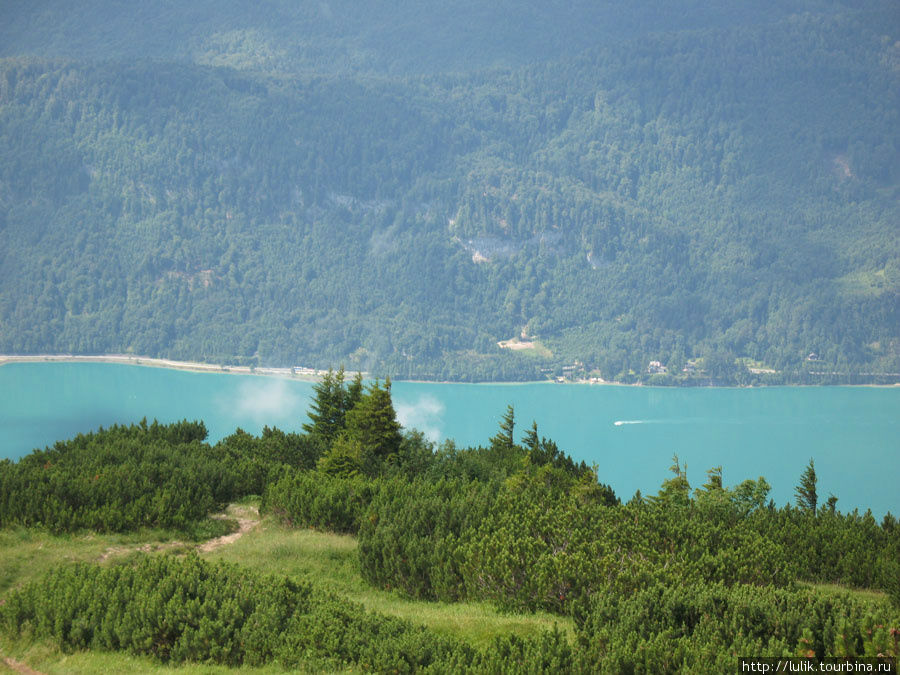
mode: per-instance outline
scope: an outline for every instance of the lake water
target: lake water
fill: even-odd
[[[871,508],[877,519],[888,511],[900,516],[900,388],[833,387],[732,389],[688,389],[546,384],[452,384],[396,382],[392,394],[401,421],[436,440],[451,438],[460,446],[487,444],[508,404],[516,406],[517,439],[535,419],[541,435],[553,439],[574,458],[598,465],[600,479],[613,486],[619,496],[628,500],[639,488],[645,495],[657,492],[676,453],[687,464],[689,481],[696,487],[704,483],[707,469],[722,464],[727,486],[764,475],[773,487],[771,496],[780,505],[793,500],[793,490],[810,458],[814,458],[821,502],[833,492],[842,511]],[[264,425],[300,431],[312,393],[311,382],[231,374],[209,374],[126,365],[93,363],[12,363],[0,367],[0,457],[16,458],[61,439],[111,424],[137,422],[143,417],[168,422],[185,418],[204,420],[213,442],[239,428],[258,434]]]

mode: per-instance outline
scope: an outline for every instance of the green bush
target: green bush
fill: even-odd
[[[45,527],[54,532],[88,528],[100,531],[128,531],[144,526],[184,528],[239,495],[239,479],[225,462],[222,453],[202,442],[207,433],[203,423],[186,421],[170,425],[147,424],[145,420],[137,425],[112,427],[55,444],[52,448],[37,450],[15,463],[0,463],[0,526],[15,524]]]
[[[453,601],[467,596],[461,569],[460,545],[480,521],[490,519],[493,501],[498,488],[496,484],[456,479],[441,479],[434,483],[424,480],[408,482],[400,480],[383,482],[361,524],[359,535],[359,555],[362,576],[377,587],[396,589],[412,597]]]
[[[192,554],[185,558],[166,556],[145,557],[136,564],[107,567],[80,564],[57,568],[41,579],[11,594],[0,610],[0,630],[7,635],[27,635],[50,640],[67,652],[88,648],[152,656],[165,663],[202,662],[234,666],[276,663],[292,669],[314,658],[338,667],[347,666],[380,672],[566,672],[572,670],[572,650],[558,631],[536,639],[500,638],[483,654],[464,644],[403,620],[367,612],[362,606],[286,578],[258,575],[224,563],[210,564]]]
[[[371,501],[379,483],[375,480],[359,476],[344,478],[334,476],[318,471],[301,471],[283,476],[268,486],[264,493],[260,507],[260,513],[273,515],[284,523],[296,527],[307,527],[343,533],[356,533],[359,529],[362,516]]]
[[[84,649],[118,650],[155,657],[164,662],[196,661],[232,665],[256,665],[277,661],[290,668],[310,656],[381,671],[392,669],[407,672],[449,659],[453,652],[465,663],[475,655],[471,649],[400,620],[371,614],[358,605],[285,578],[261,576],[223,563],[212,565],[192,555],[182,559],[168,556],[145,557],[135,566],[122,565],[109,568],[81,564],[55,569],[43,579],[12,594],[0,611],[0,624],[6,634],[28,633],[39,638],[49,638],[65,651]]]
[[[885,602],[876,606],[846,594],[827,596],[808,589],[800,590],[762,586],[711,584],[680,584],[676,578],[654,583],[627,594],[602,591],[593,596],[588,611],[576,614],[579,657],[583,664],[599,664],[604,672],[736,672],[738,656],[875,656],[881,654],[896,657],[898,653],[897,630],[890,627],[900,625],[900,614],[890,611]]]

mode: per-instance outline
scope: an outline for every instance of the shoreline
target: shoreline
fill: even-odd
[[[108,363],[159,368],[192,372],[246,375],[277,378],[311,382],[318,382],[328,371],[305,367],[262,367],[236,366],[121,354],[93,355],[53,354],[20,355],[0,354],[0,367],[10,363],[68,362],[73,363]],[[463,382],[436,380],[394,380],[398,382],[433,384],[506,385],[553,384],[626,387],[655,387],[641,382],[631,384],[593,378],[589,380],[577,380],[558,382],[550,380]],[[687,388],[732,389],[746,389],[765,388],[769,386],[782,387],[815,387],[826,386],[900,388],[900,382],[892,384],[825,384],[737,385],[692,385]],[[679,386],[658,385],[661,389],[684,388]]]
[[[159,368],[192,372],[247,375],[315,382],[319,381],[328,371],[304,367],[296,367],[290,368],[235,366],[130,355],[126,354],[89,355],[61,354],[45,354],[23,355],[0,354],[0,367],[12,363],[108,363]],[[507,381],[485,381],[481,382],[409,379],[393,381],[417,384],[509,385],[554,384],[629,387],[644,387],[651,386],[639,382],[631,384],[594,378],[561,382],[549,380]],[[363,372],[363,376],[369,376],[368,372]]]
[[[30,355],[14,355],[0,354],[0,367],[12,363],[42,363],[46,362],[71,363],[108,363],[188,371],[190,372],[250,375],[309,381],[318,381],[327,371],[302,367],[290,368],[278,368],[237,366],[139,356],[123,354],[99,355],[50,354]]]

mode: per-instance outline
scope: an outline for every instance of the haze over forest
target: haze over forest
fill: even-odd
[[[538,379],[563,373],[621,380],[749,382],[890,381],[900,369],[900,19],[895,1],[810,0],[702,3],[697,1],[387,2],[120,2],[105,0],[71,3],[8,0],[0,15],[0,353],[121,353],[258,366],[337,365],[400,377],[465,380]],[[669,372],[647,373],[655,360]],[[516,337],[518,350],[497,346]]]
[[[327,368],[315,383],[245,377],[260,430],[237,427],[245,411],[216,382],[243,378],[80,363],[3,365],[0,407],[16,430],[77,420],[84,431],[0,464],[0,666],[24,672],[170,672],[172,667],[411,673],[707,673],[811,669],[828,656],[834,669],[895,669],[900,652],[900,525],[896,513],[897,387],[697,390],[402,383],[396,379],[504,381],[555,379],[679,385],[900,383],[900,14],[896,0],[518,0],[264,0],[82,0],[0,1],[0,362],[92,355],[123,363],[154,356],[158,365]],[[474,441],[438,440],[403,409],[402,389],[454,394],[470,432],[476,417],[496,414],[493,436],[480,427]],[[123,421],[156,390],[175,417]],[[226,436],[193,418],[199,400],[222,412]],[[494,412],[472,390],[518,399]],[[305,416],[289,399],[304,388],[310,395]],[[116,384],[123,371],[161,377]],[[669,467],[657,490],[653,464]],[[208,387],[192,397],[186,379]]]

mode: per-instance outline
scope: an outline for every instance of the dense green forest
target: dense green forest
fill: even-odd
[[[288,526],[354,534],[359,543],[356,565],[366,583],[421,602],[486,601],[509,613],[547,612],[574,621],[573,638],[554,630],[535,637],[501,637],[486,650],[407,621],[371,612],[308,581],[209,562],[196,556],[144,555],[105,565],[81,563],[60,566],[0,597],[0,632],[9,637],[48,641],[65,652],[88,649],[150,656],[160,663],[277,664],[281,667],[354,668],[384,672],[735,672],[738,656],[900,657],[900,526],[889,512],[879,524],[870,513],[840,513],[833,498],[822,501],[812,459],[796,485],[796,505],[775,506],[764,477],[724,486],[721,467],[710,468],[706,484],[692,488],[677,457],[658,493],[623,501],[598,478],[597,470],[574,462],[532,424],[521,433],[511,406],[502,417],[497,433],[481,447],[461,449],[449,441],[437,448],[420,433],[398,425],[387,380],[363,386],[359,377],[347,382],[341,370],[320,381],[302,435],[267,429],[257,438],[240,430],[210,447],[203,423],[146,424],[99,430],[0,466],[0,525],[68,532],[164,526],[200,531],[207,514],[230,500],[261,494],[260,512]],[[842,590],[822,590],[821,584],[839,584]],[[867,595],[848,591],[853,588],[872,589]]]
[[[0,12],[0,353],[121,353],[264,366],[337,364],[391,376],[458,380],[537,379],[562,375],[660,383],[890,382],[900,374],[900,15],[891,1],[695,2],[381,2],[265,3],[155,0],[138,7],[110,0],[92,0],[73,13],[68,3],[12,1]],[[497,343],[519,337],[521,350],[503,349]]]

